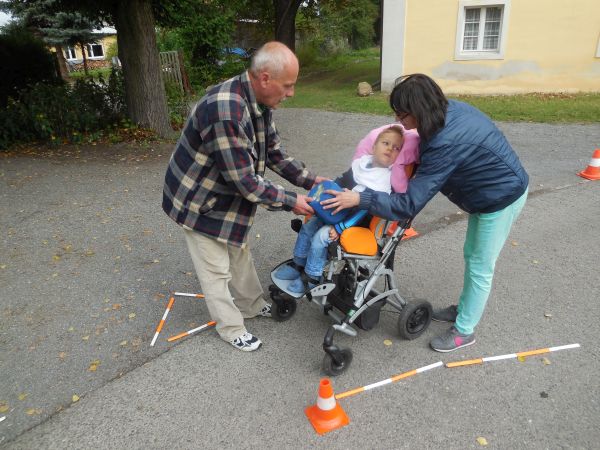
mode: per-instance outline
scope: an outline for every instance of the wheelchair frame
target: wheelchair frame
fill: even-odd
[[[324,271],[324,281],[308,291],[301,294],[296,294],[287,290],[288,282],[279,279],[274,275],[281,266],[288,264],[291,260],[284,261],[272,270],[271,277],[274,284],[269,287],[270,296],[273,301],[272,313],[275,319],[281,321],[290,319],[295,312],[297,300],[305,297],[311,302],[319,306],[323,313],[331,317],[334,322],[327,330],[323,343],[324,356],[322,368],[327,375],[335,376],[345,371],[350,365],[353,357],[350,349],[336,346],[333,342],[335,331],[354,337],[358,336],[353,324],[365,330],[371,329],[379,320],[379,310],[387,303],[399,312],[398,329],[401,337],[411,340],[421,335],[429,326],[432,315],[432,309],[430,303],[424,300],[407,301],[399,294],[393,270],[395,251],[406,231],[410,226],[410,220],[395,228],[391,235],[386,234],[390,224],[386,223],[381,237],[378,241],[378,251],[375,257],[349,253],[343,250],[338,242],[330,244],[328,262]],[[383,277],[385,285],[383,291],[376,290],[375,285]],[[340,293],[346,292],[345,300],[336,297]]]

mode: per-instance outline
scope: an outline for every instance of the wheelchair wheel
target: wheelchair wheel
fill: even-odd
[[[417,301],[410,302],[402,309],[398,323],[398,330],[401,337],[408,340],[412,340],[418,337],[426,330],[430,323],[432,318],[432,306],[428,301],[422,300],[415,300]]]
[[[333,359],[331,355],[327,353],[324,356],[322,364],[322,369],[325,374],[329,376],[335,376],[339,375],[348,369],[351,363],[353,355],[349,348],[340,348],[338,351],[338,355],[342,360],[340,364],[337,364]]]
[[[287,297],[275,286],[272,285],[268,287],[270,296],[273,301],[271,310],[272,318],[276,321],[281,322],[289,320],[295,313],[297,305],[297,300]]]

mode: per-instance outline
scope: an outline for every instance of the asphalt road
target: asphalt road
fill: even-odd
[[[181,231],[160,209],[162,180],[172,145],[73,148],[20,155],[0,154],[0,421],[0,444],[5,448],[325,448],[477,448],[477,437],[486,438],[490,448],[597,448],[600,437],[598,324],[600,317],[598,280],[600,184],[576,177],[600,143],[600,125],[503,124],[499,124],[517,151],[531,176],[530,198],[499,260],[491,299],[477,333],[477,344],[446,356],[429,350],[428,341],[446,326],[435,322],[417,341],[402,341],[396,334],[397,315],[385,310],[377,328],[353,338],[337,335],[336,341],[353,349],[354,361],[348,371],[332,381],[336,393],[384,379],[396,374],[429,364],[579,342],[582,348],[519,361],[507,360],[464,369],[438,369],[340,401],[352,423],[323,437],[317,436],[303,414],[304,407],[315,402],[320,372],[322,338],[330,321],[304,300],[292,320],[280,324],[264,318],[248,321],[248,328],[265,342],[261,350],[247,355],[233,350],[210,330],[172,345],[165,338],[210,320],[202,300],[178,298],[155,347],[148,347],[171,291],[200,291]],[[439,196],[413,222],[421,237],[402,244],[396,256],[396,273],[403,296],[427,299],[436,307],[453,303],[460,292],[465,215]],[[346,168],[357,141],[372,128],[388,122],[385,117],[286,109],[277,112],[276,120],[289,152],[323,175],[334,176]],[[260,211],[253,228],[251,242],[260,278],[267,287],[271,267],[290,255],[295,237],[288,225],[291,214]]]

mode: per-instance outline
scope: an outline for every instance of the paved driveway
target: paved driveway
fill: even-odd
[[[353,348],[355,359],[350,370],[332,381],[337,392],[368,384],[426,364],[578,342],[583,348],[549,355],[545,364],[540,356],[461,369],[439,369],[341,401],[352,424],[323,438],[316,435],[303,415],[303,407],[315,402],[322,356],[321,343],[329,320],[303,301],[295,317],[285,324],[254,318],[247,326],[265,342],[263,350],[249,355],[232,351],[211,330],[174,345],[164,338],[209,320],[203,301],[178,298],[155,348],[148,346],[166,304],[169,290],[194,291],[199,290],[181,232],[160,210],[162,179],[172,145],[159,144],[143,149],[93,147],[50,155],[0,156],[0,286],[0,419],[0,441],[8,448],[243,448],[478,448],[477,437],[485,437],[493,448],[592,448],[597,446],[599,408],[597,331],[600,314],[597,283],[600,199],[600,183],[585,181],[573,174],[586,166],[600,139],[600,126],[500,124],[531,175],[531,197],[499,261],[493,293],[485,317],[477,331],[478,344],[448,356],[429,351],[427,342],[445,326],[434,323],[422,338],[408,343],[397,338],[395,313],[385,311],[378,327],[355,338],[336,336],[337,341]],[[434,200],[414,221],[422,237],[403,244],[397,255],[396,272],[403,296],[427,298],[437,307],[455,301],[463,272],[461,250],[466,223],[455,207],[441,197]],[[367,131],[388,121],[383,117],[289,109],[278,111],[276,119],[288,150],[324,175],[335,176],[347,166],[356,143]],[[270,268],[289,255],[295,238],[288,225],[291,214],[260,211],[252,235],[252,245],[260,278],[266,287]]]

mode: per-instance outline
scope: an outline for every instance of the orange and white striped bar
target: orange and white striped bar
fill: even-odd
[[[444,365],[441,361],[440,361],[433,364],[409,371],[405,372],[384,380],[371,384],[354,389],[335,395],[335,399],[340,399],[358,394],[358,393],[366,391],[385,385],[395,382],[400,380]]]
[[[158,336],[164,325],[165,321],[172,306],[174,302],[174,298],[175,297],[171,296],[168,303],[167,307],[158,325],[154,336],[151,342],[150,346],[154,346],[155,343]]]
[[[520,352],[516,353],[494,356],[461,361],[451,362],[446,364],[446,368],[451,368],[458,367],[481,364],[485,362],[490,362],[507,359],[532,356],[563,350],[579,348],[581,344],[575,343],[577,344],[571,344],[553,347]]]
[[[174,336],[168,338],[167,341],[170,342],[177,340],[195,333],[199,331],[208,327],[216,325],[216,321],[211,321],[203,325],[193,329]]]
[[[173,295],[176,296],[194,297],[197,298],[203,298],[206,297],[202,294],[185,293],[181,292],[174,292]]]

